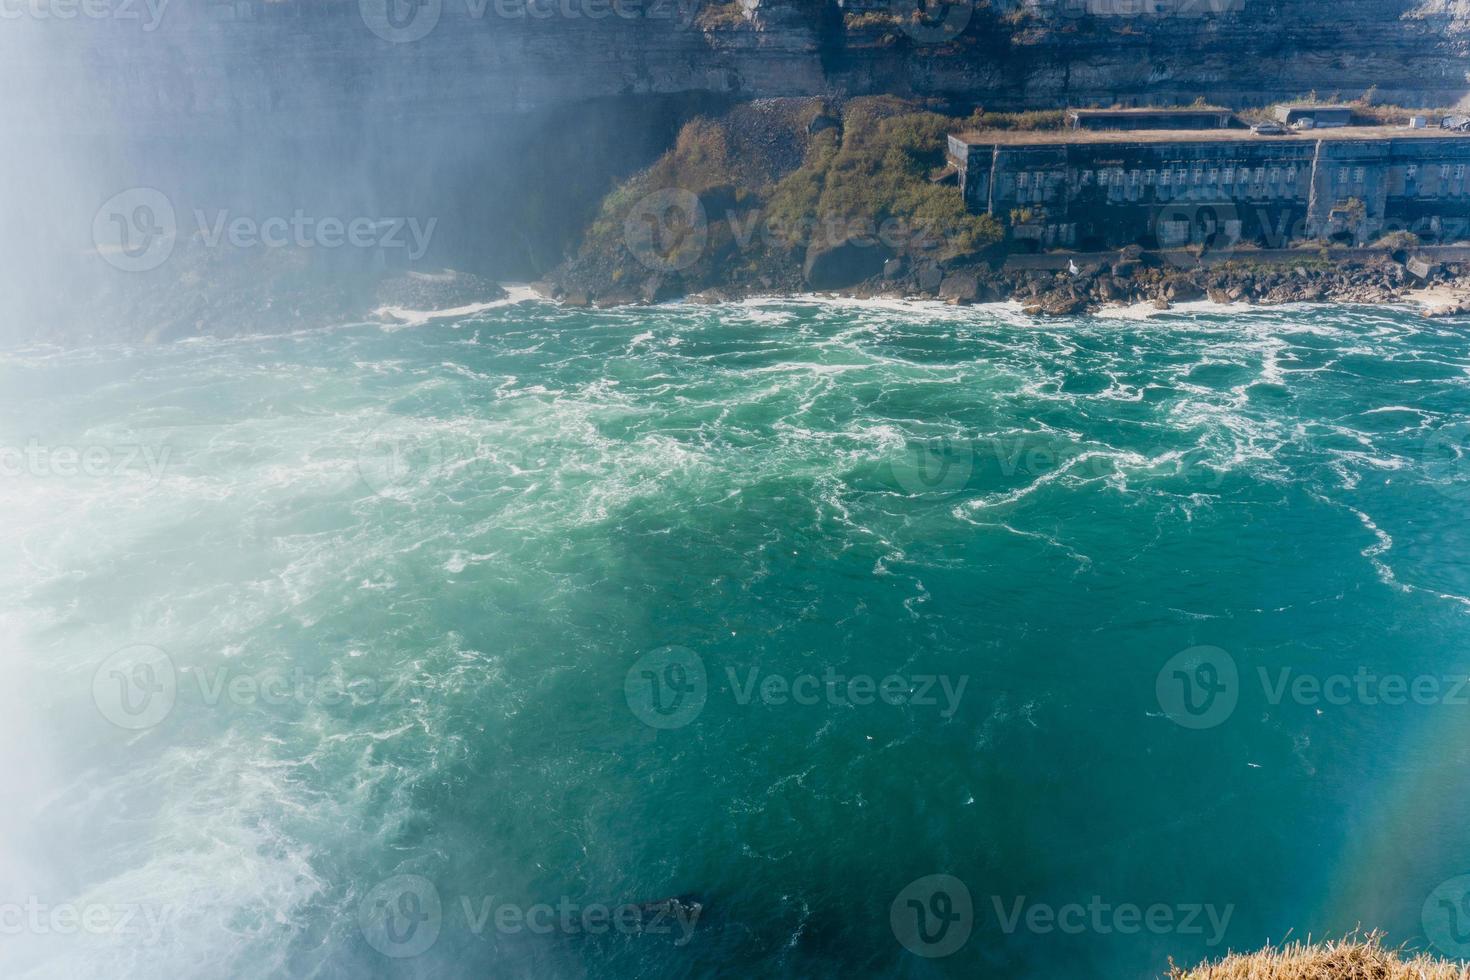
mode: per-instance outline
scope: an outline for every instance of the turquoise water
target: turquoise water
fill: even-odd
[[[1457,955],[1456,877],[1469,871],[1470,708],[1452,688],[1470,666],[1470,337],[1461,326],[1365,308],[1284,308],[1039,324],[1005,310],[778,303],[587,312],[529,303],[396,333],[361,325],[276,338],[0,356],[5,683],[0,694],[9,805],[0,812],[0,971],[8,976],[613,977],[664,976],[1136,977],[1273,939],[1381,926],[1391,938]],[[1364,673],[1441,681],[1440,695],[1396,705],[1358,693],[1326,700],[1278,682]],[[1116,909],[1163,907],[1145,928]],[[643,906],[685,895],[679,916]]]

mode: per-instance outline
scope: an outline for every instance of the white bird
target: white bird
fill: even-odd
[[[1068,268],[1069,274],[1076,276],[1081,271],[1075,262],[1075,260],[1069,259]]]

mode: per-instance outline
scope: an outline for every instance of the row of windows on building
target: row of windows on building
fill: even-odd
[[[1091,185],[1095,179],[1098,186],[1133,187],[1139,186],[1182,187],[1203,185],[1268,184],[1295,184],[1300,170],[1295,166],[1281,167],[1250,167],[1124,170],[1119,168],[1080,171],[1080,181],[1083,186]],[[1348,168],[1338,168],[1336,179],[1338,184],[1360,184],[1365,181],[1366,172],[1364,167]],[[1464,180],[1467,168],[1465,164],[1441,164],[1438,177],[1443,181],[1451,179]],[[1046,173],[1019,172],[1016,178],[1017,188],[1042,187]],[[1413,164],[1405,166],[1405,177],[1409,180],[1418,179],[1419,167]]]
[[[1442,164],[1438,167],[1440,181],[1451,179],[1452,174],[1454,180],[1464,180],[1468,167],[1464,164]],[[1420,167],[1411,164],[1405,167],[1405,177],[1408,181],[1417,179]]]

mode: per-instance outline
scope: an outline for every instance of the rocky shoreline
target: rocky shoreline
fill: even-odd
[[[847,285],[823,287],[787,270],[767,269],[747,280],[694,290],[682,290],[677,276],[653,275],[635,290],[587,282],[587,277],[552,277],[543,287],[547,295],[571,307],[607,307],[681,300],[716,303],[759,297],[821,293],[844,297],[934,300],[957,305],[1014,301],[1029,315],[1064,317],[1129,306],[1166,310],[1179,303],[1209,301],[1224,304],[1280,305],[1290,303],[1417,304],[1425,316],[1440,317],[1470,314],[1470,263],[1420,263],[1386,252],[1373,259],[1336,262],[1307,251],[1300,262],[1262,263],[1240,255],[1189,267],[1132,246],[1107,258],[1076,256],[1064,270],[1007,268],[1005,264],[912,262],[900,257],[886,260],[882,273]]]

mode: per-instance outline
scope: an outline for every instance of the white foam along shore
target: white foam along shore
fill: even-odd
[[[935,298],[891,295],[859,297],[830,293],[806,293],[802,294],[749,296],[732,301],[735,305],[751,307],[787,303],[812,303],[948,315],[963,315],[966,311],[985,310],[1019,316],[1024,304],[1015,299],[957,307]],[[423,326],[434,322],[460,319],[485,311],[531,301],[557,302],[541,286],[523,283],[500,283],[508,295],[499,299],[449,308],[421,310],[398,306],[381,306],[372,312],[389,331]],[[1149,301],[1105,306],[1089,314],[1102,319],[1143,320],[1166,314],[1216,314],[1254,310],[1259,305],[1246,302],[1219,303],[1209,300],[1179,302],[1162,310]],[[1405,303],[1417,305],[1426,316],[1445,316],[1470,310],[1470,290],[1453,286],[1435,286],[1403,293]],[[678,298],[658,305],[679,306],[689,302]]]
[[[917,312],[961,316],[974,310],[1023,316],[1024,303],[1015,299],[955,306],[942,300],[925,297],[880,296],[863,298],[829,294],[809,293],[786,296],[777,295],[749,297],[735,301],[736,305],[755,306],[795,302],[810,302],[831,305],[899,311],[909,310]],[[1092,316],[1104,319],[1142,320],[1166,314],[1212,314],[1247,311],[1257,308],[1255,304],[1244,302],[1220,303],[1209,300],[1178,302],[1162,310],[1147,300],[1129,304],[1112,304],[1081,316]],[[1043,322],[1073,319],[1078,317],[1053,317],[1041,316],[1024,318]]]
[[[501,283],[507,295],[499,299],[463,305],[458,307],[429,310],[419,310],[398,306],[380,306],[372,312],[374,316],[383,322],[383,330],[395,330],[422,326],[438,321],[460,319],[488,310],[540,299],[544,296],[536,289],[524,283]]]

